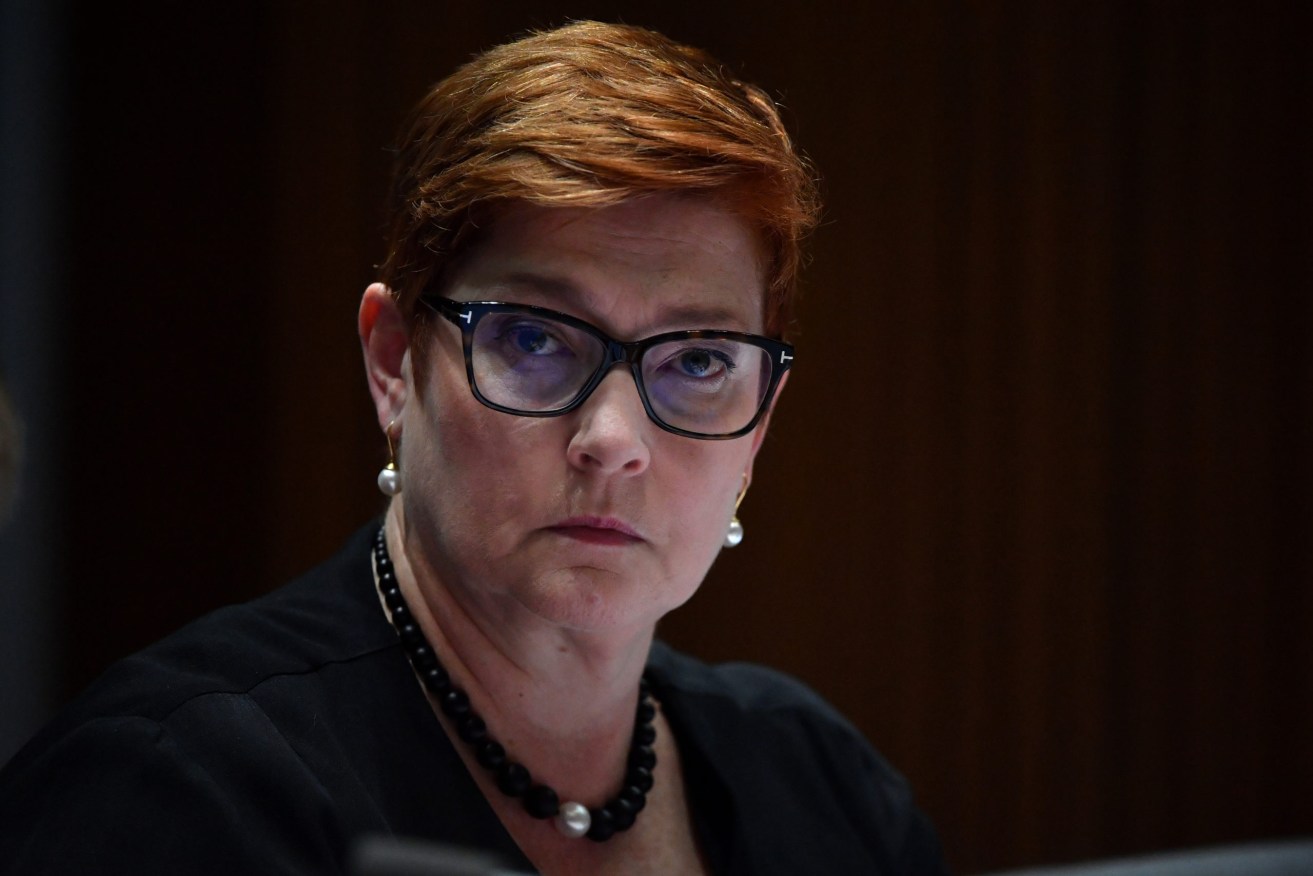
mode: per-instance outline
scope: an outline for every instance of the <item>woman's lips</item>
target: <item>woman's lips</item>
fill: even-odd
[[[551,531],[572,539],[591,544],[621,546],[633,544],[643,541],[642,536],[625,522],[614,518],[596,517],[574,517],[549,527]]]

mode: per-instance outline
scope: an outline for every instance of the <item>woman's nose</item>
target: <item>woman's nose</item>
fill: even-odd
[[[577,468],[603,475],[617,474],[635,475],[645,471],[650,461],[650,449],[647,443],[653,429],[638,393],[632,374],[625,367],[613,368],[579,409],[573,415],[577,424],[568,449],[569,462]]]

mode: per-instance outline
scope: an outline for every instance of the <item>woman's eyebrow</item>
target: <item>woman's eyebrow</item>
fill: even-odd
[[[677,307],[662,313],[663,321],[690,325],[699,328],[715,328],[729,326],[739,329],[744,327],[738,324],[746,321],[744,315],[724,307],[694,304]]]
[[[592,297],[579,286],[567,278],[528,271],[514,271],[496,279],[494,284],[524,289],[552,297],[547,305],[553,309],[567,309],[588,319],[592,311],[590,305]],[[697,328],[731,327],[737,329],[744,329],[744,322],[751,331],[751,317],[728,307],[716,304],[687,303],[661,310],[659,323],[663,325],[681,325]]]
[[[497,284],[521,287],[526,287],[558,298],[569,304],[581,304],[585,296],[575,283],[566,278],[527,271],[514,271],[497,279]]]

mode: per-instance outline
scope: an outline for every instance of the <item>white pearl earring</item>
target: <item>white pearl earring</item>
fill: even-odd
[[[389,458],[387,463],[378,475],[377,481],[378,487],[383,494],[393,498],[402,491],[401,475],[396,463],[396,459],[392,436],[392,431],[396,421],[390,421],[385,431],[388,444]]]
[[[741,488],[735,502],[734,513],[729,524],[723,544],[727,548],[732,548],[738,546],[744,538],[744,528],[737,515],[738,509],[745,496],[749,483],[747,474],[745,471]]]

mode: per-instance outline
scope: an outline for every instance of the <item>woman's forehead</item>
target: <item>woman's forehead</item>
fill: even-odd
[[[544,208],[525,205],[503,210],[455,272],[449,293],[458,298],[493,298],[548,306],[601,322],[615,321],[611,328],[625,335],[633,330],[670,327],[671,323],[761,331],[765,280],[765,251],[755,231],[740,217],[702,198],[656,196],[600,208]]]

